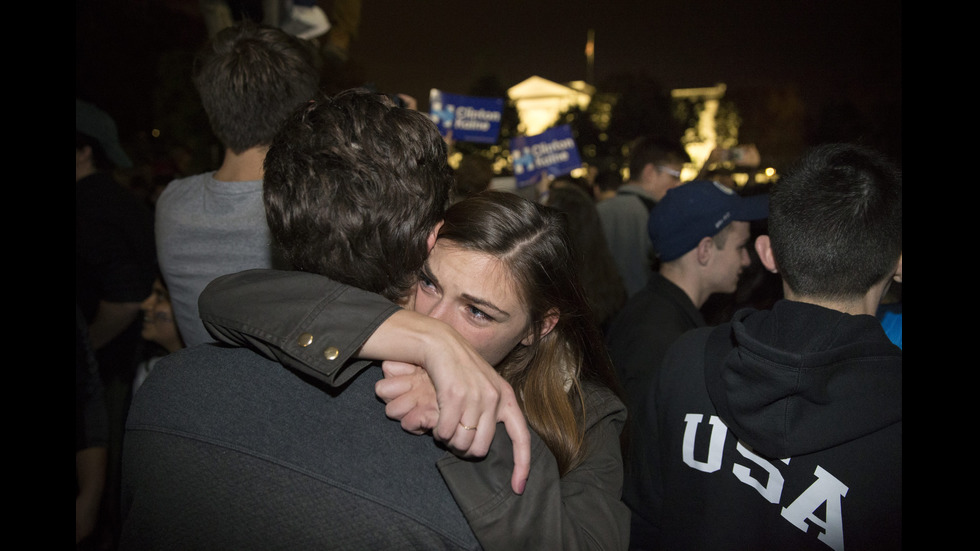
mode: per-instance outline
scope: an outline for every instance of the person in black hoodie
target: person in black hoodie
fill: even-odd
[[[878,303],[892,281],[902,281],[902,185],[900,169],[874,151],[848,144],[829,144],[809,150],[794,169],[771,188],[769,234],[758,237],[755,247],[766,269],[782,274],[785,297],[768,310],[740,309],[729,323],[688,332],[670,348],[642,415],[654,432],[646,463],[645,530],[631,533],[632,549],[900,549],[902,541],[902,350],[891,342],[874,316]]]

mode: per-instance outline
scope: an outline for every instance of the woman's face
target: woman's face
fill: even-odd
[[[530,315],[519,296],[509,269],[492,255],[461,249],[450,241],[442,239],[436,242],[423,268],[415,299],[416,311],[445,322],[458,331],[481,355],[489,363],[495,366],[522,341],[528,345],[531,341],[532,329]]]
[[[166,343],[178,340],[177,331],[173,317],[173,313],[169,294],[158,278],[153,285],[151,294],[140,304],[143,315],[142,338],[166,346]]]

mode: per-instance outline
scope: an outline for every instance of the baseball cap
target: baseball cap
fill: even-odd
[[[105,112],[92,104],[76,98],[76,130],[97,140],[102,147],[110,161],[122,168],[132,168],[132,163],[120,144],[116,125],[113,119]]]
[[[651,211],[648,222],[648,230],[654,249],[663,263],[677,259],[696,247],[704,237],[714,236],[732,221],[750,221],[768,218],[768,194],[745,197],[739,196],[734,190],[714,181],[696,180],[671,189]]]

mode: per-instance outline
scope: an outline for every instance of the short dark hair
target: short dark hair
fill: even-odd
[[[454,176],[447,160],[446,145],[433,121],[420,112],[395,106],[387,97],[364,90],[350,90],[311,101],[287,120],[269,148],[264,165],[264,200],[271,234],[296,269],[316,273],[397,301],[414,285],[428,252],[426,239],[445,212]]]
[[[313,98],[319,87],[319,73],[314,63],[313,50],[308,43],[277,28],[251,22],[246,20],[224,29],[214,36],[197,55],[194,62],[193,80],[214,133],[224,146],[237,154],[251,148],[268,145],[284,119],[298,107]]]
[[[810,149],[787,174],[772,186],[770,201],[769,232],[774,256],[784,281],[793,292],[805,296],[835,299],[862,296],[874,285],[891,275],[902,253],[902,178],[900,169],[880,153],[861,146],[849,144],[827,144]]]
[[[596,176],[594,182],[600,191],[616,191],[623,183],[622,175],[616,170],[600,170]]]
[[[637,139],[631,144],[629,152],[629,180],[637,180],[646,165],[650,164],[657,165],[677,163],[683,165],[691,162],[690,156],[678,142],[653,136],[645,136]]]
[[[492,160],[478,153],[470,153],[463,156],[458,167],[455,172],[456,180],[456,198],[464,198],[489,189],[494,175]]]

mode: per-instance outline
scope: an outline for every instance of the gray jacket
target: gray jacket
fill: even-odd
[[[543,441],[532,430],[531,471],[524,495],[515,495],[509,485],[514,462],[511,442],[502,426],[497,429],[489,454],[481,460],[463,460],[447,452],[438,462],[439,470],[484,549],[624,549],[628,546],[630,513],[621,500],[623,476],[620,437],[626,418],[626,408],[610,390],[592,386],[588,388],[586,442],[589,452],[585,461],[566,476],[559,479],[556,461]],[[353,288],[314,274],[268,270],[251,270],[216,278],[202,293],[199,304],[202,319],[213,336],[221,342],[250,348],[329,385],[339,387],[372,364],[355,359],[356,351],[377,327],[399,308],[380,296]]]

